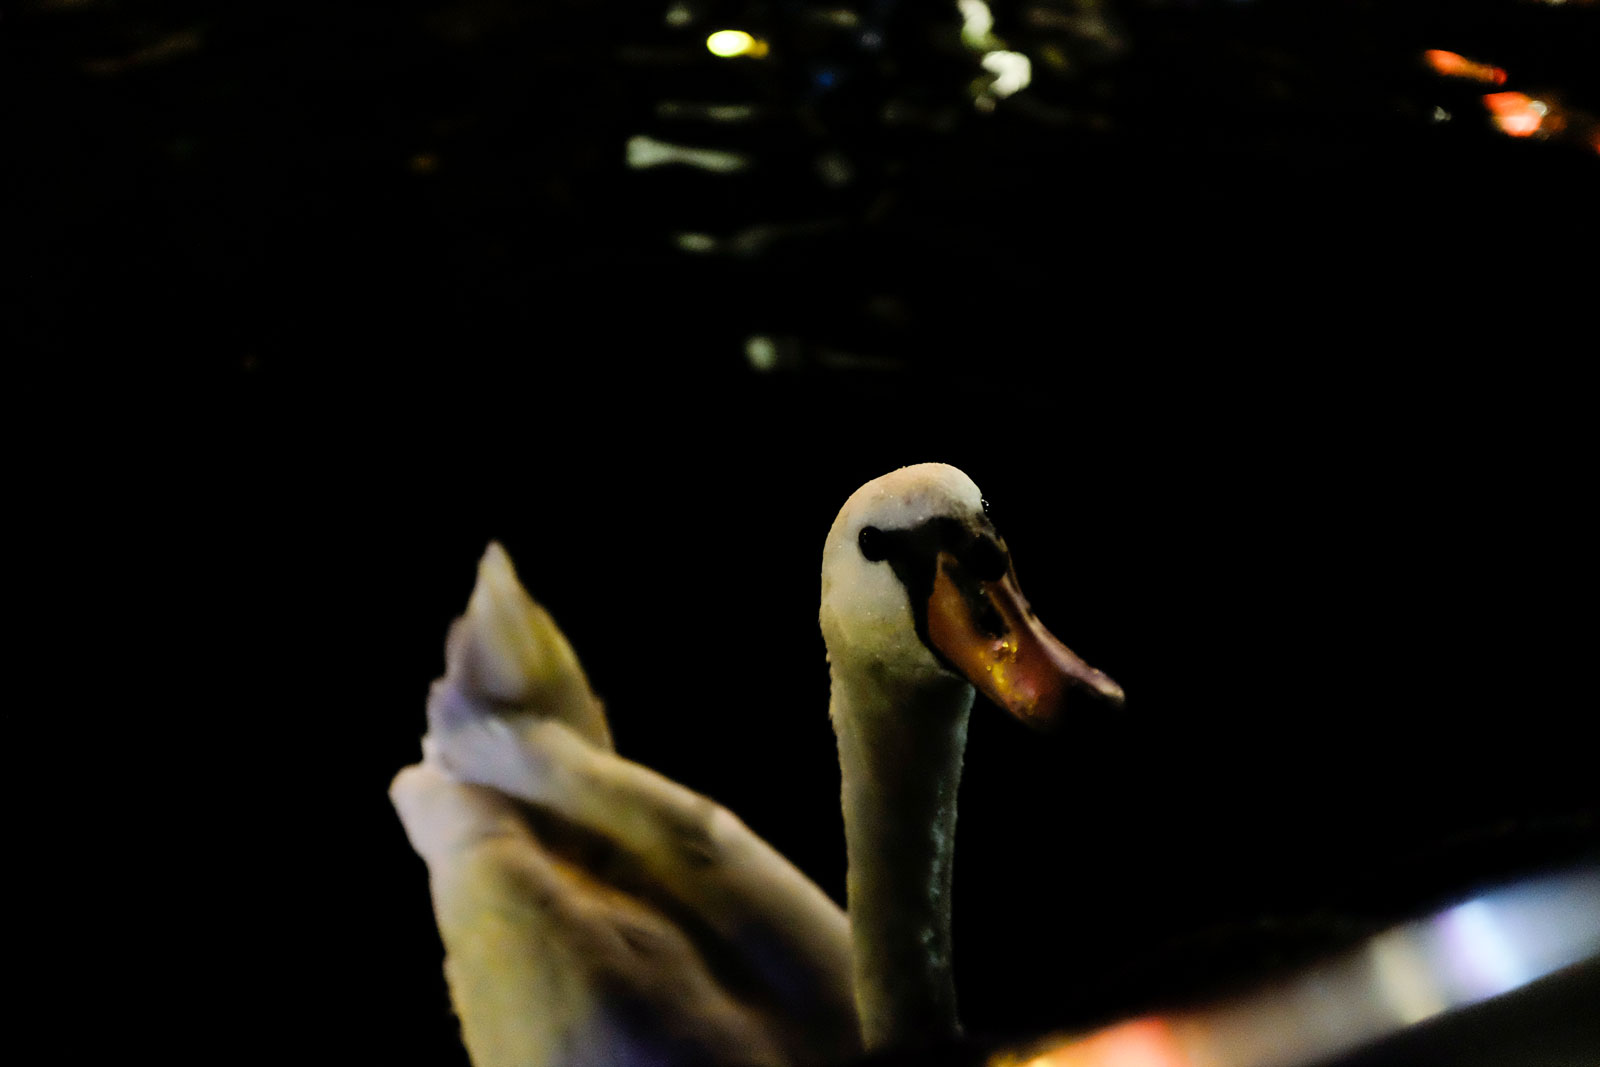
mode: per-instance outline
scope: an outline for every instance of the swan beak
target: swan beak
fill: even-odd
[[[987,697],[1030,726],[1046,728],[1058,720],[1068,689],[1078,688],[1118,706],[1124,702],[1124,691],[1111,678],[1090,666],[1052,635],[1037,619],[1022,594],[1012,571],[995,581],[983,582],[970,577],[950,553],[941,551],[927,617],[929,638],[939,652]]]

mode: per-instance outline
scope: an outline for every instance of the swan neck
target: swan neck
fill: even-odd
[[[835,670],[831,710],[840,752],[849,870],[847,885],[857,1003],[867,1048],[930,1043],[959,1034],[951,961],[950,899],[957,797],[973,690],[966,682],[946,676],[921,679],[917,685],[896,684],[870,670],[852,673]]]

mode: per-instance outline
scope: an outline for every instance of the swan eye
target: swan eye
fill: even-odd
[[[869,561],[876,562],[884,560],[887,556],[888,547],[886,538],[881,530],[873,526],[864,526],[860,532],[858,539],[858,544],[863,557]]]
[[[983,582],[997,581],[1005,575],[1007,570],[1007,560],[1004,552],[990,537],[978,536],[962,555],[961,564],[972,576]]]

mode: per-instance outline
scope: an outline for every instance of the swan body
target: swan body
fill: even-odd
[[[612,751],[604,713],[567,641],[542,607],[527,596],[501,546],[488,547],[467,613],[450,628],[446,673],[430,690],[423,762],[403,769],[391,784],[391,799],[415,850],[426,862],[449,990],[474,1067],[625,1067],[735,1064],[765,1067],[841,1061],[861,1050],[849,970],[849,931],[844,914],[825,893],[724,807]]]
[[[560,631],[522,589],[498,545],[486,552],[468,614],[451,630],[446,675],[431,692],[423,764],[402,771],[390,792],[413,844],[428,863],[451,989],[475,1067],[698,1062],[784,1064],[837,1060],[865,1047],[932,1042],[959,1031],[950,965],[949,905],[957,792],[974,688],[1034,726],[1053,721],[1069,688],[1120,702],[1122,691],[1044,631],[1018,590],[1008,552],[989,521],[976,485],[954,467],[923,463],[872,480],[848,498],[823,547],[820,623],[827,646],[849,860],[849,921],[815,885],[722,807],[612,752],[603,712]]]

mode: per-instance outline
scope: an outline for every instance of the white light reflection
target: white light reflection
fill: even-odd
[[[981,53],[980,66],[993,76],[993,80],[976,92],[975,104],[980,111],[993,111],[998,99],[1003,99],[1027,87],[1032,79],[1032,62],[1026,54],[1005,49],[1003,40],[993,34],[994,20],[992,11],[985,0],[957,0],[957,6],[963,18],[961,37],[966,47]]]
[[[1031,63],[1027,56],[1021,53],[1008,51],[992,51],[983,56],[981,62],[983,68],[996,76],[989,90],[995,97],[1004,98],[1028,86],[1031,81]]]
[[[981,48],[986,46],[993,27],[993,15],[988,5],[982,0],[957,0],[957,6],[964,20],[961,34],[963,41],[973,48]]]
[[[779,353],[777,345],[772,338],[762,335],[753,335],[746,340],[745,355],[752,369],[762,372],[769,372],[775,370],[779,363]]]
[[[1041,1048],[1004,1052],[991,1058],[991,1067],[1021,1062],[1030,1067],[1119,1067],[1146,1062],[1164,1067],[1294,1067],[1322,1061],[1389,1036],[1407,1026],[1486,1000],[1600,955],[1600,867],[1532,880],[1484,895],[1428,918],[1393,928],[1354,951],[1338,955],[1251,994],[1189,1012],[1146,1018]]]
[[[1443,959],[1457,997],[1467,1000],[1477,1000],[1501,994],[1524,984],[1531,976],[1515,946],[1509,942],[1504,929],[1492,906],[1483,898],[1455,907],[1434,921],[1434,928],[1441,945]]]
[[[673,144],[642,135],[636,135],[628,140],[626,147],[626,162],[630,169],[643,169],[670,164],[683,164],[718,173],[730,173],[744,170],[750,166],[750,160],[741,154],[719,150],[695,148]]]
[[[655,109],[658,117],[669,119],[707,121],[725,123],[733,123],[749,121],[757,116],[757,107],[752,104],[712,104],[669,100],[659,102]]]
[[[819,178],[825,186],[836,189],[846,186],[854,179],[854,169],[847,157],[837,152],[826,152],[817,158],[814,165]]]
[[[694,254],[707,254],[715,251],[718,244],[717,239],[711,235],[699,232],[681,232],[673,235],[673,242],[680,250]]]

